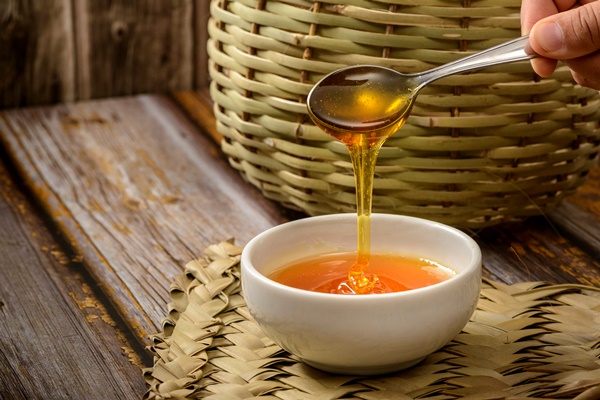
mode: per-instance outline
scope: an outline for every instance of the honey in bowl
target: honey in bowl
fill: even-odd
[[[345,144],[349,151],[353,166],[356,187],[358,238],[356,260],[347,271],[348,279],[341,283],[335,292],[360,294],[379,293],[383,283],[379,282],[378,274],[374,273],[371,265],[374,259],[370,251],[370,217],[372,206],[372,194],[376,160],[380,149],[386,139],[397,131],[406,122],[412,106],[411,88],[388,84],[395,74],[391,71],[365,66],[335,72],[314,87],[307,100],[309,113],[315,124],[325,132]]]
[[[274,271],[268,276],[271,280],[295,288],[317,292],[337,294],[353,294],[354,290],[348,283],[348,272],[356,263],[356,252],[340,253],[326,254],[297,261]],[[369,272],[377,276],[377,281],[370,293],[378,294],[398,292],[429,286],[446,280],[455,275],[454,271],[433,261],[421,258],[400,256],[393,254],[372,254],[369,260]]]

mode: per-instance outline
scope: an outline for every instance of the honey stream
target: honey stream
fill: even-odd
[[[358,237],[356,262],[350,269],[347,282],[340,284],[340,292],[346,291],[346,285],[356,294],[373,293],[380,283],[376,275],[368,271],[370,256],[370,218],[372,207],[372,195],[376,161],[383,143],[405,123],[412,107],[411,88],[390,85],[393,74],[366,66],[359,69],[343,70],[329,76],[326,82],[322,82],[312,90],[308,103],[309,114],[317,126],[325,132],[345,144],[349,151],[354,171],[356,191]]]

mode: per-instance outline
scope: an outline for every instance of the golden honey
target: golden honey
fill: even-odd
[[[378,153],[385,140],[399,129],[405,122],[412,106],[409,88],[398,87],[388,84],[394,76],[392,72],[366,67],[357,70],[342,71],[329,77],[326,84],[319,84],[311,93],[309,109],[314,122],[325,132],[345,144],[349,151],[353,166],[356,187],[358,238],[356,261],[348,270],[348,281],[353,293],[361,294],[373,292],[378,285],[379,276],[371,270],[372,257],[370,253],[370,217],[372,206],[372,196],[375,167]],[[404,107],[398,107],[399,103],[404,103]]]
[[[356,252],[347,252],[322,255],[301,260],[283,267],[270,274],[269,278],[284,285],[300,289],[318,292],[338,294],[357,294],[348,279],[348,271],[356,264]],[[371,254],[368,267],[370,273],[376,275],[378,279],[369,293],[377,294],[399,292],[429,286],[446,280],[455,275],[454,271],[433,261],[421,258],[407,257],[391,254]]]

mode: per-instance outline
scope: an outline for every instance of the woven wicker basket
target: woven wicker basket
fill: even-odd
[[[349,0],[345,1],[269,0],[212,0],[208,48],[210,58],[211,90],[219,130],[224,136],[222,147],[232,165],[250,182],[261,189],[266,197],[311,215],[355,211],[354,178],[346,147],[314,127],[307,114],[305,99],[313,84],[326,74],[347,65],[374,64],[390,67],[403,72],[419,72],[495,45],[520,35],[519,0]],[[476,228],[524,218],[550,210],[583,182],[589,169],[595,165],[600,145],[600,97],[597,91],[577,86],[564,65],[549,79],[539,79],[526,61],[445,78],[423,89],[405,126],[387,141],[379,155],[373,194],[373,211],[418,216],[465,228]]]

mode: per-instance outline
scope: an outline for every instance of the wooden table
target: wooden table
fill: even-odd
[[[208,245],[233,237],[242,245],[259,232],[285,221],[304,216],[266,200],[231,168],[220,151],[212,113],[205,93],[185,93],[172,96],[146,95],[0,112],[0,133],[1,147],[0,183],[0,399],[140,399],[147,389],[140,370],[153,364],[145,348],[149,335],[159,331],[167,309],[169,284],[189,260],[201,256]],[[485,276],[508,283],[543,280],[554,283],[571,282],[600,286],[600,167],[592,170],[586,184],[552,213],[523,222],[484,229],[474,234],[484,253]]]

